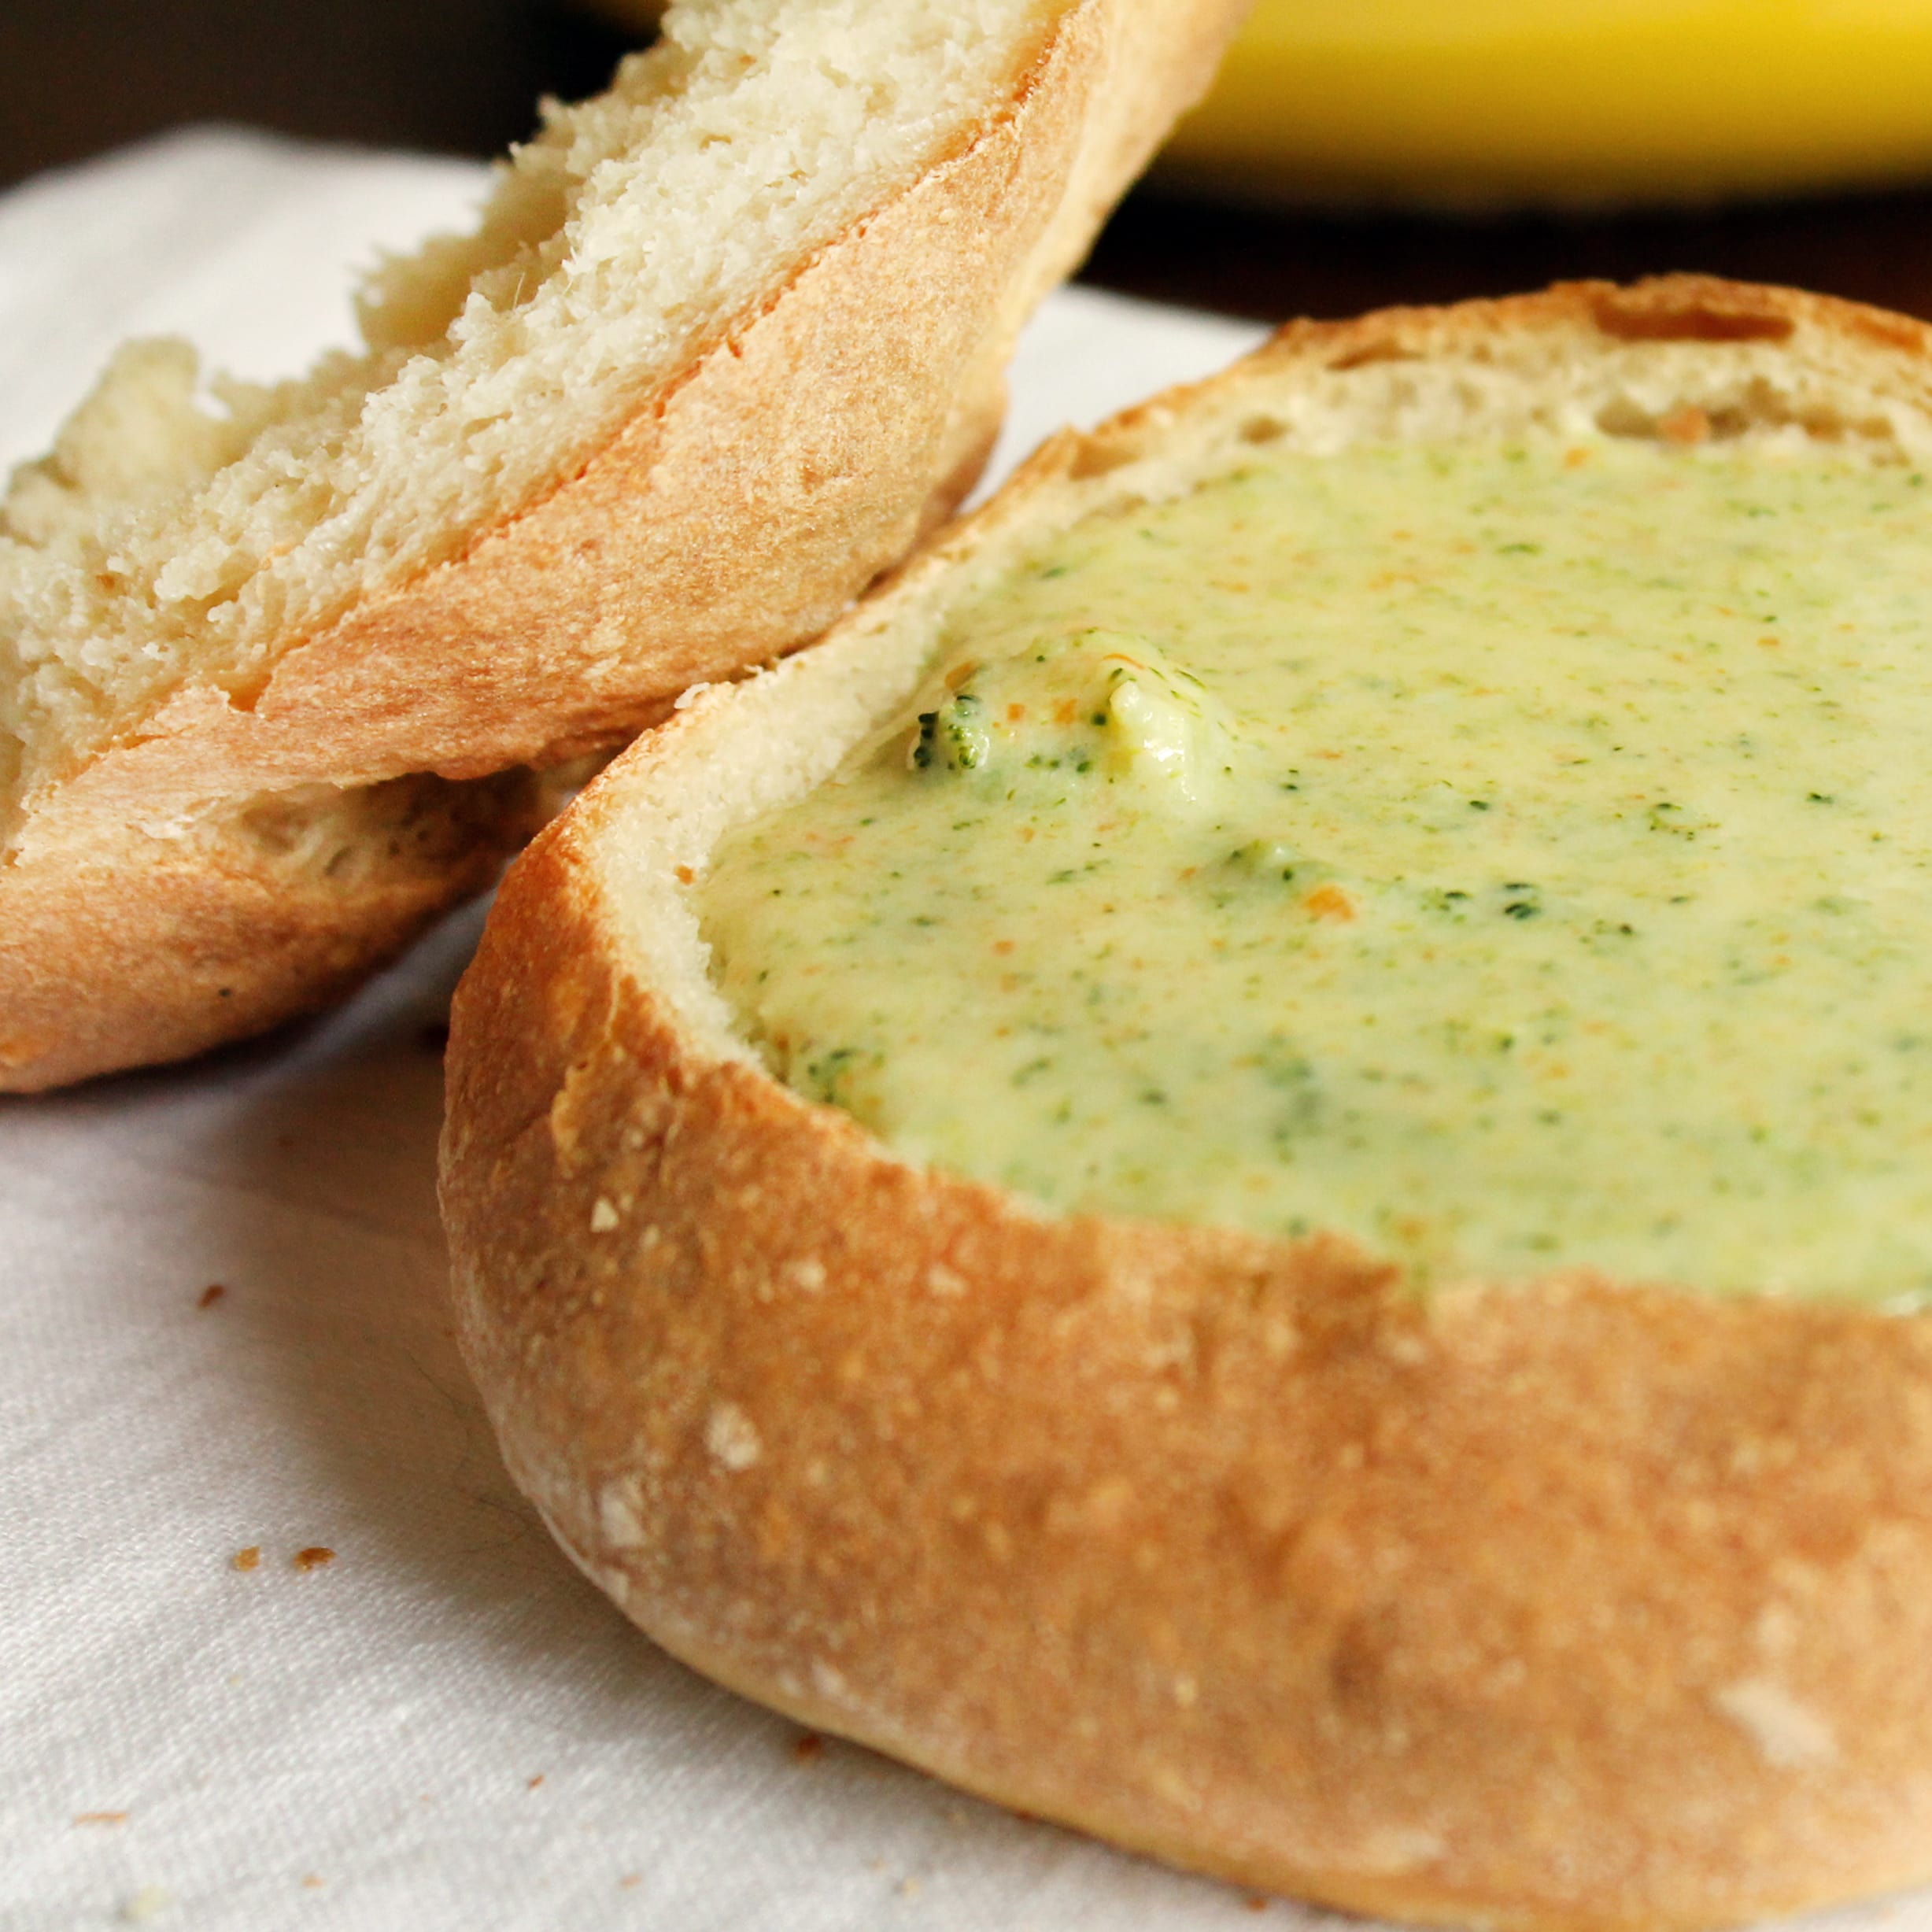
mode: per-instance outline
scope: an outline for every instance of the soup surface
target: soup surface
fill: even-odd
[[[1675,446],[1610,438],[1269,456],[1170,501],[1089,517],[951,614],[931,685],[830,784],[730,838],[698,892],[718,985],[778,1077],[856,1116],[902,1154],[1003,1184],[1050,1207],[1209,1222],[1279,1234],[1340,1229],[1433,1281],[1584,1265],[1701,1287],[1914,1299],[1932,1288],[1932,493],[1919,473],[1815,447]]]

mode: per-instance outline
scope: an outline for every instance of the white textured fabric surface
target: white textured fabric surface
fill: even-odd
[[[331,1021],[200,1063],[35,1100],[0,1100],[0,1927],[46,1932],[141,1922],[235,1932],[650,1928],[652,1932],[1099,1932],[1331,1923],[1284,1901],[1264,1905],[987,1806],[843,1744],[801,1757],[797,1729],[696,1679],[637,1635],[560,1555],[505,1479],[449,1336],[432,1185],[441,1067],[423,1032],[440,1018],[480,920],[466,914]],[[179,138],[33,185],[0,202],[0,463],[34,452],[122,334],[173,329],[252,376],[287,371],[348,330],[348,273],[373,252],[460,220],[482,176],[462,164],[320,151],[219,132]],[[1086,419],[1226,360],[1258,331],[1075,292],[1054,298],[1024,345],[1003,464],[1060,421]],[[1840,1914],[1833,1925],[1932,1932],[1932,1901]],[[306,1572],[294,1559],[313,1546],[336,1553]]]

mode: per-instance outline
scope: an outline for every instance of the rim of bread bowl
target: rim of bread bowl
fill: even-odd
[[[620,761],[514,867],[455,1005],[442,1179],[460,1339],[513,1473],[572,1557],[662,1646],[731,1687],[1003,1802],[1239,1882],[1413,1919],[1555,1928],[1716,1925],[1912,1882],[1932,1870],[1932,1321],[1875,1310],[1757,1298],[1727,1302],[1569,1269],[1503,1289],[1471,1283],[1419,1301],[1387,1266],[1332,1236],[1291,1243],[1214,1228],[1043,1213],[997,1188],[900,1159],[848,1117],[779,1087],[732,1036],[683,892],[723,829],[816,780],[917,682],[932,614],[1021,545],[1103,502],[1183,485],[1257,439],[1338,431],[1323,397],[1382,393],[1412,423],[1430,408],[1416,359],[1454,361],[1448,389],[1491,423],[1510,386],[1667,434],[1761,425],[1929,446],[1924,329],[1823,298],[1683,278],[1292,328],[1226,375],[1048,445],[1003,493],[802,658],[689,706]]]
[[[678,700],[676,723],[651,738],[626,766],[622,810],[635,815],[602,859],[615,882],[611,913],[708,1049],[722,1058],[755,1058],[738,1040],[680,897],[678,869],[704,866],[725,831],[800,796],[828,778],[870,729],[889,718],[931,668],[929,641],[948,607],[1007,571],[1038,541],[1106,508],[1180,494],[1272,444],[1321,454],[1364,440],[1438,440],[1513,433],[1627,434],[1679,442],[1760,434],[1888,446],[1901,457],[1932,457],[1932,327],[1830,297],[1681,275],[1635,285],[1574,283],[1529,297],[1377,312],[1349,323],[1291,324],[1224,372],[1158,394],[1089,432],[1066,431],[1048,440],[986,505],[926,547],[809,652],[740,683],[694,686]]]

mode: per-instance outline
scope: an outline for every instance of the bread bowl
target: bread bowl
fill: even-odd
[[[16,474],[0,526],[0,1085],[30,1089],[193,1050],[316,1003],[400,939],[402,897],[423,917],[475,887],[528,829],[520,807],[492,815],[500,772],[551,766],[622,741],[693,682],[777,656],[815,633],[969,486],[999,423],[1003,363],[1025,315],[1073,262],[1176,112],[1203,87],[1239,9],[1230,0],[983,0],[975,6],[828,9],[789,0],[691,0],[597,100],[547,110],[544,129],[504,168],[475,235],[440,239],[375,275],[362,305],[368,347],[273,389],[228,384],[204,408],[194,356],[179,344],[135,344],[120,353],[44,460]],[[235,828],[261,803],[285,818],[307,800],[333,824],[359,788],[428,778],[493,782],[445,814],[468,838],[434,892],[419,856],[379,893],[310,898],[323,936],[314,948],[250,940],[248,905],[277,921],[277,873]],[[116,907],[109,955],[62,942],[98,925]],[[113,967],[133,955],[156,962],[135,990]],[[386,863],[374,842],[356,859],[372,877]]]
[[[1561,515],[1571,456],[1750,500],[1738,469],[1884,495],[1901,683],[1862,715],[1897,772],[1923,711],[1914,467],[1932,446],[1925,328],[1895,316],[1793,293],[1682,277],[1291,328],[1225,376],[1047,447],[984,511],[928,549],[809,653],[688,706],[619,760],[512,870],[455,1007],[442,1184],[460,1339],[512,1472],[573,1558],[659,1644],[727,1686],[991,1797],[1188,1866],[1352,1909],[1428,1921],[1528,1927],[1713,1926],[1904,1884],[1932,1873],[1932,1357],[1915,1259],[1847,1278],[1819,1248],[1797,1279],[1726,1243],[1776,1218],[1736,1195],[1692,1229],[1707,1276],[1601,1266],[1604,1221],[1579,1217],[1530,1263],[1479,1229],[1464,1254],[1354,1225],[1306,1232],[1069,1206],[890,1142],[772,1075],[783,1056],[713,974],[718,879],[793,803],[859,786],[951,726],[930,680],[964,645],[947,624],[1064,561],[1069,534],[1177,513],[1250,472],[1350,474],[1350,453],[1422,449],[1444,471],[1518,447]],[[1794,1058],[1914,985],[1908,960],[1886,986],[1781,1046]],[[988,1107],[1007,1081],[990,1023],[952,1063]],[[1703,867],[1722,830],[1649,818],[1637,833]],[[1870,512],[1832,522],[1830,544],[1864,578]],[[1579,1165],[1557,1194],[1587,1204],[1614,1191],[1606,1170]],[[1825,1214],[1849,1253],[1865,1217],[1841,1189]],[[1487,1183],[1468,1162],[1439,1169],[1479,1204]],[[1890,1120],[1896,1150],[1923,1144],[1923,1114]],[[1921,821],[1898,817],[1908,870],[1923,859]],[[1805,776],[1783,754],[1764,763],[1772,791]],[[1709,1010],[1751,1010],[1727,984]],[[811,951],[789,931],[768,958]]]

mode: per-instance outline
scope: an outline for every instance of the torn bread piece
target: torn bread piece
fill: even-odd
[[[1047,446],[1004,491],[795,660],[700,700],[622,756],[512,870],[454,1010],[442,1186],[462,1342],[512,1472],[574,1560],[659,1643],[729,1686],[1009,1805],[1230,1879],[1396,1918],[1553,1931],[1731,1924],[1932,1876],[1932,1324],[1866,1223],[1924,1244],[1906,1209],[1929,1125],[1908,1041],[1866,1039],[1927,948],[1856,948],[1842,999],[1813,1003],[1793,929],[1932,921],[1910,882],[1932,833],[1886,803],[1915,796],[1914,722],[1932,698],[1917,497],[1932,461],[1932,331],[1892,315],[1785,291],[1676,278],[1291,328],[1225,375]],[[1008,1077],[1006,999],[1071,988],[1056,1025],[1216,908],[1278,907],[1258,981],[1282,1005],[1320,989],[1295,1040],[1321,1095],[1364,1034],[1317,1023],[1411,968],[1435,990],[1438,1032],[1498,1020],[1468,1051],[1496,1117],[1566,1068],[1529,1030],[1540,1008],[1460,1009],[1466,968],[1497,988],[1638,849],[1653,852],[1646,905],[1680,921],[1621,1009],[1579,1005],[1576,1027],[1673,1018],[1679,960],[1766,914],[1775,928],[1684,1039],[1797,997],[1803,1025],[1712,1061],[1723,1080],[1888,1080],[1890,1153],[1829,1090],[1738,1125],[1741,1146],[1794,1144],[1841,1249],[1780,1280],[1775,1192],[1712,1189],[1684,1243],[1603,1159],[1548,1169],[1553,1244],[1513,1260],[1509,1206],[1536,1150],[1431,1098],[1399,1052],[1382,1066],[1383,1106],[1294,1110],[1282,1165],[1352,1176],[1358,1130],[1465,1220],[1461,1249],[1416,1251],[1334,1188],[1335,1216],[1309,1228],[1171,1198],[1147,1217],[1040,1162],[1021,1191],[996,1169],[1038,1078]],[[986,911],[1005,859],[1084,807],[1210,840],[1238,815],[1241,737],[1273,729],[1203,655],[1204,698],[1181,692],[1192,648],[1247,630],[1301,670],[1265,866],[1234,847],[1108,899],[1124,936],[1100,974],[1104,917],[1044,914],[1037,944]],[[977,1019],[843,1062],[789,1037],[807,973],[866,1019],[911,988],[970,984]],[[817,952],[811,925],[897,814],[920,855],[929,802],[956,799],[986,870],[907,872]],[[1616,1122],[1637,1157],[1707,1099],[1635,1050],[1561,1103]],[[1247,997],[1204,966],[1170,994],[1165,1032],[1122,1025],[1110,1053],[1191,1050]],[[1596,809],[1610,752],[1720,774],[1694,822],[1647,792]],[[892,1067],[945,1049],[966,1140],[894,1109]],[[762,936],[720,895],[759,841],[796,859]],[[1428,786],[1434,767],[1367,730],[1379,715],[1450,760],[1495,741],[1498,790]],[[1139,695],[1043,709],[1022,686],[1086,652]],[[1391,473],[1403,479],[1352,552],[1321,507]],[[1551,987],[1625,970],[1587,905]],[[983,668],[1003,597],[1024,595],[1044,618],[1037,648]],[[1782,901],[1790,824],[1845,862]],[[1367,837],[1451,860],[1361,880]],[[1164,659],[1082,615],[1130,596]],[[872,936],[922,948],[951,921],[958,951],[881,970]],[[1195,593],[1156,608],[1157,576],[1119,573],[1135,545]],[[1211,498],[1239,516],[1192,552],[1176,534]],[[1260,520],[1257,478],[1292,484],[1301,523]],[[1442,626],[1461,621],[1469,661],[1424,677]],[[1237,1029],[1224,1074],[1230,1118],[1254,1069]],[[1601,711],[1617,728],[1587,763],[1566,734]],[[1739,741],[1778,718],[1812,720],[1786,749]],[[1350,815],[1408,773],[1414,809]],[[1335,570],[1360,580],[1320,650]],[[1487,676],[1496,635],[1520,636],[1513,675]],[[1814,753],[1871,792],[1806,781]],[[1664,1262],[1606,1266],[1627,1236]],[[1812,517],[1753,520],[1782,491]],[[1079,857],[1128,876],[1124,841]],[[1237,1132],[1201,1188],[1251,1153]],[[1172,788],[1191,744],[1200,795]]]
[[[417,855],[402,894],[310,899],[308,914],[343,923],[327,946],[253,945],[237,908],[277,888],[239,824],[262,799],[342,817],[323,796],[424,775],[460,783],[610,748],[663,712],[684,688],[781,655],[814,635],[970,486],[999,424],[1003,365],[1024,316],[1073,264],[1174,116],[1203,88],[1241,9],[1229,0],[1007,0],[876,8],[784,0],[689,0],[597,99],[547,110],[543,131],[506,164],[478,230],[384,268],[364,299],[365,353],[331,356],[306,378],[271,388],[221,382],[205,408],[189,353],[164,342],[125,349],[42,461],[16,473],[0,525],[0,1087],[27,1090],[194,1050],[334,996],[349,972],[398,944],[401,896],[423,917],[475,886],[528,826],[502,784],[446,816],[474,841],[438,898]],[[112,910],[118,957],[154,955],[137,992],[61,936],[100,930]],[[152,883],[206,870],[212,889],[167,898]]]

